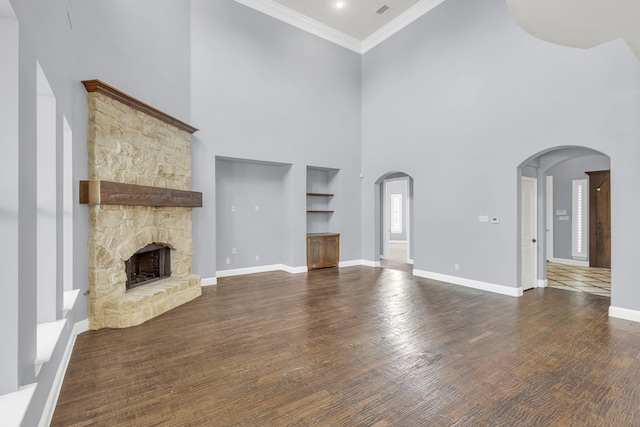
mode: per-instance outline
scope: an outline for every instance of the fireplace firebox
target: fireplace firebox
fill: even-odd
[[[167,277],[171,276],[171,266],[170,257],[171,249],[167,246],[160,244],[154,243],[146,246],[135,253],[129,260],[125,261],[125,265],[127,278],[126,286],[126,290]]]

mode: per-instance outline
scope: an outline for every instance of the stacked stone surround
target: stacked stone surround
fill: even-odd
[[[201,295],[200,276],[192,274],[192,246],[191,208],[134,206],[89,205],[90,230],[88,247],[89,287],[89,324],[91,329],[127,327],[137,325]],[[190,190],[191,164],[190,133],[128,106],[100,92],[89,92],[89,116],[87,145],[89,162],[88,169],[89,180],[100,180],[184,190]],[[171,276],[127,291],[125,263],[136,251],[151,243],[160,243],[171,247]]]

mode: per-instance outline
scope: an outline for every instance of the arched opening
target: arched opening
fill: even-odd
[[[412,272],[413,256],[413,178],[404,172],[394,171],[385,174],[378,178],[374,184],[375,198],[375,250],[381,267],[409,272]]]
[[[517,170],[518,190],[518,267],[519,285],[523,290],[547,286],[577,292],[584,292],[607,297],[611,296],[610,273],[611,244],[610,233],[611,225],[609,189],[610,159],[608,155],[590,148],[577,146],[559,146],[534,154],[519,165]]]

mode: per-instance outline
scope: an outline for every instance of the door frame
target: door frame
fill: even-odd
[[[533,195],[534,193],[533,202],[531,208],[531,218],[533,230],[532,231],[535,240],[534,245],[539,241],[538,234],[538,226],[537,197],[538,179],[524,176],[521,177],[520,193],[522,194],[522,182],[525,181],[533,183]],[[526,290],[538,287],[538,263],[537,246],[534,246],[534,250],[532,252],[532,258],[531,262],[533,267],[533,271],[532,286],[525,288],[525,285],[523,281],[524,273],[524,269],[521,269],[520,285],[523,291]],[[521,253],[520,260],[522,266],[526,253],[527,252],[521,249]],[[524,230],[524,221],[521,221],[520,228],[521,237]],[[524,214],[524,210],[522,208],[522,199],[521,201],[521,218]],[[521,247],[522,249],[522,241],[521,243]]]
[[[553,176],[551,175],[546,177],[546,199],[547,203],[546,218],[546,261],[552,261],[554,256],[554,243],[553,239],[554,237],[554,226],[553,222],[554,218],[553,187]]]
[[[402,215],[403,227],[406,231],[406,262],[411,264],[410,243],[411,236],[410,223],[410,175],[401,177],[388,179],[384,179],[382,184],[383,188],[382,200],[383,199],[382,215],[383,235],[380,259],[388,259],[390,255],[389,251],[390,241],[390,218],[391,214],[390,210],[391,206],[390,199],[391,195],[390,184],[394,182],[403,181],[405,186],[405,192],[406,196],[402,208],[403,210]]]

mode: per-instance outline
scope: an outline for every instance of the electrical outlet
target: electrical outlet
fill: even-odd
[[[460,270],[460,265],[456,263],[454,266],[454,267],[456,271]]]
[[[236,206],[234,205],[231,206],[231,211],[234,212],[236,211]]]
[[[259,261],[260,258],[259,255],[256,255],[255,258],[256,261]]]
[[[232,254],[236,254],[237,252],[236,248],[232,248]]]
[[[231,263],[231,259],[230,258],[226,258],[226,263],[227,265]]]
[[[259,207],[257,204],[255,207],[255,211],[258,212],[259,211]]]

